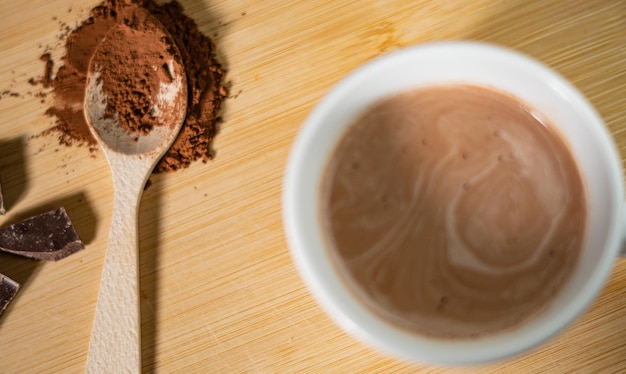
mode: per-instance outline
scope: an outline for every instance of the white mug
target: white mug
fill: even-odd
[[[622,247],[625,231],[623,174],[619,153],[601,118],[580,92],[558,74],[532,59],[504,48],[473,42],[441,42],[408,48],[379,57],[355,71],[331,90],[312,112],[299,132],[290,154],[283,186],[283,221],[292,256],[302,277],[312,293],[331,318],[347,332],[385,352],[417,362],[450,365],[485,363],[521,353],[547,340],[577,318],[592,302],[603,286]],[[535,317],[508,331],[469,340],[449,340],[426,337],[393,326],[363,306],[342,280],[325,245],[319,210],[320,186],[328,158],[347,128],[359,114],[376,101],[396,92],[443,83],[465,83],[489,87],[514,95],[548,119],[563,135],[571,150],[586,185],[588,212],[585,241],[577,267],[568,281],[546,309]]]

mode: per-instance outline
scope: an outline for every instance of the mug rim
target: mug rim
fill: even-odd
[[[620,247],[623,211],[623,188],[622,168],[614,142],[602,119],[588,101],[572,84],[557,73],[539,62],[518,52],[491,44],[464,41],[460,42],[437,42],[420,44],[389,53],[365,63],[336,84],[314,108],[302,126],[291,149],[283,182],[282,209],[284,228],[291,254],[301,277],[317,301],[332,319],[347,332],[391,354],[422,363],[447,364],[473,364],[489,362],[519,354],[536,346],[553,336],[579,317],[599,292],[609,275]],[[340,300],[347,293],[331,288],[337,285],[331,280],[336,276],[334,267],[326,255],[316,256],[315,250],[326,251],[326,248],[311,248],[312,244],[305,239],[306,235],[298,208],[298,200],[304,197],[298,188],[299,180],[307,157],[324,157],[328,155],[313,155],[303,153],[311,147],[306,143],[318,129],[318,123],[336,104],[347,96],[355,85],[400,60],[425,56],[441,50],[488,54],[509,59],[511,64],[518,64],[547,79],[559,90],[568,95],[590,116],[601,134],[601,141],[612,164],[608,166],[615,183],[611,199],[617,198],[620,203],[613,213],[609,237],[602,256],[591,277],[587,280],[583,294],[567,304],[569,309],[559,314],[560,320],[553,322],[546,331],[538,331],[510,343],[510,335],[515,336],[521,328],[516,326],[506,340],[498,341],[498,334],[479,339],[494,347],[487,350],[481,348],[478,340],[457,340],[433,338],[405,331],[382,320],[364,307],[350,306],[350,301]],[[344,284],[340,282],[351,298],[351,293]],[[381,328],[386,329],[385,334],[375,331]]]

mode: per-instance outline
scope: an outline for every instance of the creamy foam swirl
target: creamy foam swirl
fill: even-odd
[[[574,160],[563,141],[518,101],[495,91],[469,86],[430,87],[397,95],[374,105],[350,128],[336,149],[327,168],[321,206],[329,242],[338,259],[338,266],[347,270],[346,280],[363,301],[377,313],[397,324],[427,335],[463,337],[495,332],[517,324],[545,306],[566,280],[576,263],[582,245],[586,216],[584,187]]]

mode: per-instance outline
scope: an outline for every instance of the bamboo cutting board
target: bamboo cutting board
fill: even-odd
[[[483,367],[451,369],[412,365],[380,353],[346,335],[327,318],[309,294],[294,268],[283,235],[280,208],[281,181],[289,149],[303,119],[330,87],[356,67],[374,57],[401,47],[431,40],[467,39],[488,41],[520,50],[553,67],[580,88],[599,110],[616,139],[622,156],[626,156],[626,2],[621,0],[539,1],[492,0],[426,1],[392,0],[318,1],[181,0],[186,11],[216,43],[233,96],[224,105],[222,127],[215,141],[216,159],[179,172],[153,177],[140,206],[140,253],[143,359],[144,371],[165,373],[318,372],[521,373],[626,372],[626,261],[618,260],[603,292],[582,318],[558,337],[526,355]],[[40,134],[53,124],[43,113],[52,99],[42,104],[27,79],[42,74],[44,65],[37,59],[48,45],[57,61],[63,49],[58,41],[59,21],[75,26],[98,1],[56,0],[0,1],[0,23],[3,27],[0,43],[0,90],[20,93],[20,97],[4,96],[0,99],[0,172],[10,212],[0,220],[3,225],[63,204],[88,248],[58,263],[41,263],[0,255],[0,271],[23,284],[19,294],[0,320],[0,373],[78,373],[84,369],[111,214],[113,185],[102,153],[59,146],[54,137]]]

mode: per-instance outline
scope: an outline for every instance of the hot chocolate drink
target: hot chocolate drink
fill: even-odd
[[[577,263],[583,243],[587,209],[584,185],[575,161],[567,145],[548,123],[517,99],[490,89],[464,85],[450,85],[425,88],[398,94],[378,102],[365,111],[346,132],[328,162],[321,191],[321,215],[328,246],[349,287],[368,308],[392,324],[419,334],[444,338],[468,338],[505,331],[526,320],[548,305],[567,280]]]

